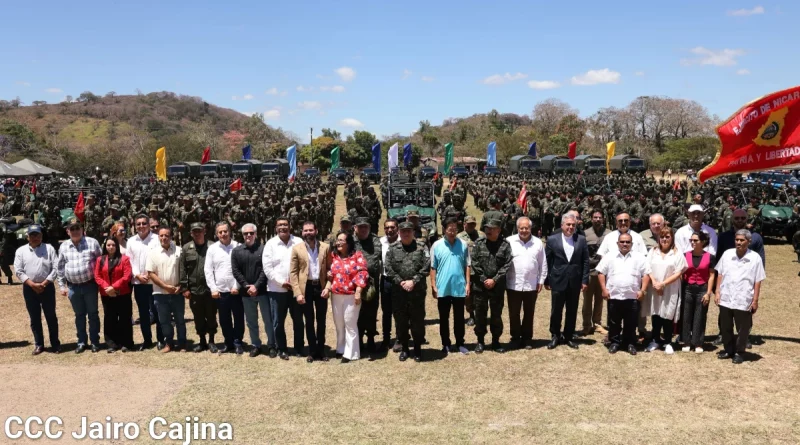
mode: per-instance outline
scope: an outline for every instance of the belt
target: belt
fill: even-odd
[[[320,281],[318,280],[308,280],[307,283],[313,286],[320,286]]]

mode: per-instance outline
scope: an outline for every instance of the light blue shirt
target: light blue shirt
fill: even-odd
[[[466,266],[470,265],[470,258],[467,244],[457,237],[451,246],[446,237],[436,241],[431,247],[432,257],[431,269],[436,270],[436,286],[439,298],[448,296],[457,297],[466,297]]]

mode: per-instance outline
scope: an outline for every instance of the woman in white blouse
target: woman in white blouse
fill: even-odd
[[[659,245],[650,250],[648,257],[651,284],[648,290],[650,314],[652,318],[652,340],[645,350],[650,353],[663,345],[666,354],[673,354],[674,350],[672,346],[673,324],[679,320],[680,314],[681,284],[680,279],[687,266],[684,255],[676,249],[673,230],[667,227],[662,229],[659,235]]]

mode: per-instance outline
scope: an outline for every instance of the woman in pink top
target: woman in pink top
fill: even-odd
[[[692,250],[685,253],[686,263],[688,267],[683,274],[684,292],[682,340],[684,344],[682,352],[690,352],[693,348],[696,353],[703,353],[702,345],[705,333],[706,318],[710,299],[713,293],[715,278],[715,256],[703,251],[709,241],[708,235],[702,231],[691,235],[690,240]]]
[[[328,272],[328,282],[326,288],[321,294],[325,298],[330,290],[332,294],[331,304],[337,337],[337,358],[341,358],[343,364],[360,358],[360,351],[357,326],[363,289],[367,286],[369,278],[366,261],[361,253],[355,250],[355,244],[353,236],[346,232],[339,232],[336,237],[336,243],[331,254],[331,266]]]

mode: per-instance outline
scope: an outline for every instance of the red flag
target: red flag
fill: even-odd
[[[676,179],[673,184],[673,190],[676,191],[680,189],[680,183],[678,179]]]
[[[34,181],[32,186],[31,189],[30,193],[35,195],[36,193],[36,182]]]
[[[239,179],[235,180],[230,186],[230,190],[231,192],[238,191],[242,189],[242,182],[240,177]]]
[[[209,162],[210,158],[210,146],[204,149],[201,160],[201,164],[205,164],[205,163]]]
[[[452,191],[455,187],[457,183],[457,179],[459,178],[455,177],[457,178],[453,178],[453,182],[451,184],[450,182],[449,190]]]
[[[788,167],[800,164],[800,85],[792,88],[770,94],[749,103],[716,128],[721,144],[714,160],[698,173],[699,181],[704,182],[720,175]]]
[[[516,202],[518,206],[522,209],[523,213],[527,213],[527,192],[526,185],[523,181],[523,186],[519,194]]]
[[[15,188],[19,189],[20,188],[21,188],[23,184],[22,181],[23,180],[18,180],[15,184]]]
[[[577,142],[571,142],[569,145],[568,153],[568,157],[571,159],[574,159],[576,155]]]
[[[84,197],[83,192],[80,192],[79,196],[78,197],[76,205],[74,209],[74,213],[82,223],[84,220],[84,209],[85,211]]]

